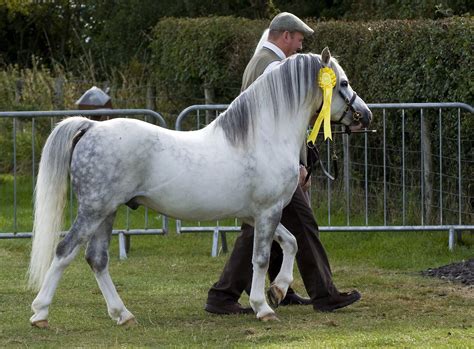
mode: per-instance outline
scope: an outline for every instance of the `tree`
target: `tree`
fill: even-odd
[[[226,0],[222,1],[208,0],[195,1],[187,0],[100,0],[70,0],[38,1],[0,0],[0,63],[9,64],[18,64],[23,67],[31,66],[32,57],[49,66],[60,64],[68,70],[99,79],[114,71],[126,69],[131,65],[138,66],[145,65],[149,58],[149,46],[152,28],[164,17],[192,17],[225,16],[241,17],[253,19],[270,18],[280,11],[290,11],[303,18],[310,17],[332,19],[367,20],[393,18],[433,18],[454,15],[459,15],[474,11],[474,2],[467,0],[425,0],[414,2],[407,0],[390,1],[386,0],[326,0],[322,1],[306,0]]]

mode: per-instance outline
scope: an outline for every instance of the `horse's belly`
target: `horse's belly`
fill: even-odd
[[[248,208],[249,200],[244,199],[236,200],[238,198],[210,194],[198,196],[192,196],[184,192],[179,192],[172,195],[163,194],[156,197],[150,196],[137,198],[137,202],[156,211],[171,217],[184,220],[211,220],[220,219],[228,217],[249,217],[249,212]]]
[[[280,181],[273,178],[257,176],[241,172],[237,169],[233,171],[226,171],[226,176],[221,172],[218,176],[207,174],[211,177],[197,176],[191,176],[193,180],[179,176],[173,176],[168,180],[158,180],[153,188],[140,198],[139,203],[168,216],[185,220],[211,220],[229,217],[245,218],[254,217],[256,211],[279,204],[284,205],[288,203],[294,191],[295,187],[286,181]]]

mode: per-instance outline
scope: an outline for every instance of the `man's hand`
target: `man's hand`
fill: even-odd
[[[300,169],[299,184],[302,188],[303,191],[308,191],[311,186],[311,176],[306,183],[304,183],[307,175],[307,171],[305,167],[302,165],[300,165]]]

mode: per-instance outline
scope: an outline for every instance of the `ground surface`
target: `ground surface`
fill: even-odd
[[[458,282],[470,287],[474,286],[474,259],[470,259],[458,263],[454,263],[439,267],[438,268],[428,269],[422,272],[422,275],[427,276],[437,277],[442,279],[446,279],[451,281]]]
[[[459,283],[421,275],[420,271],[473,259],[474,236],[466,234],[467,245],[459,245],[451,252],[447,247],[448,238],[446,232],[352,233],[321,233],[330,260],[335,283],[341,291],[359,290],[363,296],[359,302],[331,313],[315,312],[311,306],[278,307],[277,312],[280,322],[266,323],[259,321],[253,315],[219,316],[203,311],[208,291],[224,268],[228,255],[211,258],[212,233],[180,234],[171,233],[163,236],[133,236],[128,260],[118,260],[118,238],[112,237],[110,252],[110,273],[119,293],[128,308],[137,317],[138,325],[127,328],[117,326],[108,316],[105,302],[92,273],[81,252],[64,273],[50,308],[49,329],[32,328],[29,322],[31,304],[37,293],[25,288],[24,276],[28,267],[31,241],[24,239],[0,240],[0,348],[184,348],[256,348],[260,349],[301,348],[474,348],[474,293],[472,287]],[[305,288],[296,267],[294,289],[305,295]],[[229,234],[228,241],[232,247],[237,234]],[[249,303],[248,296],[244,295],[240,301],[246,307]]]

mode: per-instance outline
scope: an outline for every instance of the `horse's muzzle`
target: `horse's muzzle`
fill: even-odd
[[[352,131],[357,131],[366,128],[370,125],[372,118],[372,113],[363,100],[359,97],[355,91],[353,91],[351,98],[347,97],[340,91],[339,92],[340,96],[345,100],[346,107],[339,121],[340,122],[344,123],[343,119],[351,124],[347,127]]]
[[[354,110],[352,113],[352,122],[350,126],[349,124],[349,129],[352,131],[357,131],[361,130],[365,128],[368,128],[372,120],[372,112],[367,108],[366,110],[362,111],[358,111]]]

